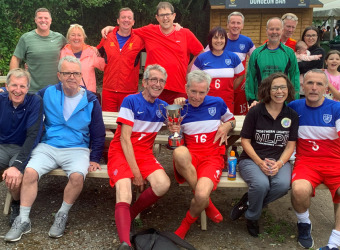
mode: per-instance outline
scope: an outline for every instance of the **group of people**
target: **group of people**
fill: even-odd
[[[183,239],[203,209],[212,221],[219,223],[224,219],[210,198],[211,192],[217,188],[225,163],[223,157],[229,132],[235,127],[235,115],[246,115],[241,134],[243,151],[239,159],[240,174],[250,188],[231,211],[230,218],[235,221],[244,213],[249,234],[256,237],[260,234],[258,222],[263,206],[283,196],[292,188],[292,204],[298,219],[298,241],[303,248],[314,246],[308,209],[316,187],[322,183],[326,184],[332,194],[335,207],[336,222],[328,243],[323,249],[337,249],[340,245],[339,174],[336,167],[340,158],[339,142],[340,128],[340,103],[326,98],[328,89],[334,99],[340,99],[339,71],[340,53],[331,50],[326,57],[318,44],[317,29],[311,26],[305,29],[299,42],[291,38],[298,23],[298,17],[291,13],[269,19],[266,28],[268,40],[257,49],[250,38],[241,34],[245,19],[241,12],[232,12],[227,19],[228,32],[220,27],[213,28],[208,35],[208,46],[205,50],[191,31],[174,24],[175,14],[174,7],[169,2],[159,2],[156,11],[157,24],[134,29],[134,16],[131,8],[121,8],[116,27],[108,26],[102,30],[103,38],[96,48],[85,44],[86,33],[80,24],[71,25],[65,38],[60,34],[50,30],[51,13],[43,7],[35,12],[36,29],[24,34],[20,39],[12,58],[4,92],[0,94],[0,104],[3,111],[0,115],[0,169],[4,170],[2,176],[13,198],[10,220],[11,228],[4,238],[10,242],[21,240],[22,235],[31,231],[30,212],[38,191],[38,180],[45,174],[59,166],[65,171],[69,179],[64,191],[63,202],[48,233],[50,237],[57,238],[63,235],[70,210],[80,193],[87,173],[98,169],[105,138],[105,129],[101,111],[119,111],[115,136],[110,145],[107,165],[111,186],[116,188],[115,222],[121,244],[118,249],[131,249],[130,237],[131,223],[138,214],[159,200],[170,189],[170,179],[151,151],[157,134],[165,122],[171,132],[182,132],[186,146],[179,146],[172,152],[175,177],[179,183],[186,181],[194,192],[190,206],[175,234]],[[166,121],[159,107],[173,104],[188,105],[187,116],[178,124]],[[102,107],[96,96],[96,84],[94,68],[104,70]],[[137,94],[140,56],[144,48],[148,54],[142,82],[144,90]],[[132,184],[138,187],[142,193],[132,206]],[[296,147],[296,159],[293,171],[289,160]],[[30,73],[18,67],[23,59]],[[298,99],[302,88],[305,99]],[[328,70],[322,71],[324,58]],[[249,61],[245,75],[247,55]],[[190,63],[189,54],[194,56]],[[151,185],[145,189],[147,182]]]

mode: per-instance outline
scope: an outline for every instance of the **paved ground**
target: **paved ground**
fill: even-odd
[[[26,235],[17,243],[6,243],[0,239],[0,249],[115,249],[119,242],[114,222],[114,213],[115,195],[114,190],[110,187],[107,179],[88,179],[85,184],[84,189],[79,199],[71,210],[65,235],[59,239],[50,239],[47,233],[53,222],[53,216],[60,206],[62,199],[62,192],[67,180],[63,177],[47,176],[40,181],[38,197],[32,209],[31,217],[32,225],[32,233]],[[219,225],[208,220],[208,231],[202,231],[198,222],[193,225],[185,239],[200,250],[221,249],[301,249],[296,242],[296,220],[290,202],[290,194],[271,204],[265,209],[260,223],[262,235],[258,238],[253,238],[246,233],[245,221],[243,217],[233,223],[228,217],[232,206],[242,195],[247,189],[233,188],[235,189],[220,189],[213,193],[212,199],[225,218]],[[179,225],[188,208],[192,194],[188,187],[180,187],[173,181],[170,192],[152,208],[144,212],[141,217],[142,224],[141,229],[153,227],[163,231],[174,231]],[[326,245],[333,226],[334,217],[330,194],[328,190],[318,190],[310,211],[313,224],[313,233],[316,248]],[[170,151],[163,149],[159,160],[163,165],[172,180],[173,174]],[[0,214],[0,237],[9,230],[8,217]],[[2,212],[6,191],[5,184],[0,182],[0,207]]]

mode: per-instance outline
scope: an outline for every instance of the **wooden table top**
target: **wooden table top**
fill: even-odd
[[[103,118],[105,126],[108,129],[115,129],[117,128],[117,124],[116,121],[118,116],[118,112],[109,112],[103,111]],[[236,126],[234,130],[229,134],[231,135],[240,135],[240,134],[243,124],[245,116],[235,116],[236,122]]]

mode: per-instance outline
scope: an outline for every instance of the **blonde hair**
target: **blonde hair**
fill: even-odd
[[[84,39],[84,41],[87,37],[84,30],[82,25],[76,24],[71,24],[69,28],[66,35],[67,40],[69,41],[69,37],[72,30],[74,29],[78,29],[83,33]]]

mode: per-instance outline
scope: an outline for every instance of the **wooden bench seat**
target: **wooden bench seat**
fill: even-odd
[[[247,183],[243,180],[238,171],[236,174],[236,180],[228,180],[228,172],[222,172],[222,177],[221,175],[220,181],[217,187],[220,188],[248,188],[248,187]],[[202,211],[200,218],[201,218],[201,230],[207,230],[207,217],[205,211]],[[327,189],[327,188],[324,184],[320,184],[317,188],[318,189]],[[189,186],[188,183],[185,182],[185,183],[178,185],[181,186]]]

